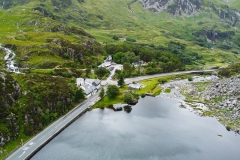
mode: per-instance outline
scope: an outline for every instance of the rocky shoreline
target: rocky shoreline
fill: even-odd
[[[178,85],[180,88],[182,94],[186,96],[185,101],[196,110],[203,116],[212,116],[217,118],[219,122],[220,122],[229,130],[236,131],[234,132],[239,133],[240,127],[240,103],[239,105],[240,99],[240,75],[229,78],[221,79],[216,78],[197,82],[192,82],[186,83],[182,85]],[[208,109],[203,109],[198,105],[205,105]]]

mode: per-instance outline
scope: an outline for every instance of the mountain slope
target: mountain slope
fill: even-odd
[[[227,2],[224,0],[219,1],[185,0],[178,0],[174,1],[170,0],[120,0],[116,1],[106,0],[102,1],[90,0],[85,1],[79,0],[20,0],[12,1],[0,0],[3,8],[0,11],[0,21],[4,22],[0,27],[1,33],[0,40],[5,46],[15,51],[17,55],[17,61],[21,68],[50,69],[57,67],[62,68],[66,67],[81,68],[88,66],[95,66],[99,63],[104,52],[102,45],[98,41],[103,44],[116,43],[122,43],[122,41],[116,41],[111,38],[115,35],[123,39],[133,39],[136,43],[167,47],[171,41],[175,41],[185,45],[187,50],[191,52],[196,52],[202,56],[205,62],[198,67],[224,66],[230,63],[239,61],[240,38],[239,27],[239,10],[235,7],[240,5],[238,1],[234,0]],[[79,27],[81,27],[88,31],[87,33]]]
[[[63,66],[71,62],[77,61],[77,65],[83,66],[96,63],[96,55],[102,55],[102,50],[100,44],[89,34],[82,29],[77,26],[72,25],[61,21],[44,5],[38,4],[34,2],[30,2],[25,5],[21,5],[5,10],[0,10],[0,21],[4,23],[0,26],[1,34],[0,39],[0,43],[2,43],[7,47],[15,51],[19,60],[18,60],[20,67],[25,68],[53,68],[56,66]],[[48,63],[45,65],[42,63]]]

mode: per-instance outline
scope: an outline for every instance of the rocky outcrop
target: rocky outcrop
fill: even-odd
[[[6,108],[8,108],[15,104],[15,100],[21,97],[21,91],[20,87],[16,81],[7,73],[3,71],[0,71],[0,101],[1,107]]]
[[[223,31],[208,29],[204,30],[198,32],[195,32],[194,35],[199,38],[204,38],[206,39],[208,43],[216,44],[218,41],[219,40],[230,40],[234,35],[235,37],[235,32],[233,31]]]
[[[19,128],[19,124],[17,123],[18,117],[18,116],[13,113],[12,110],[13,110],[12,106],[16,105],[16,100],[21,97],[21,89],[19,85],[13,78],[10,74],[2,70],[0,70],[0,146],[3,146],[12,139],[16,139],[18,136]]]
[[[203,94],[202,96],[208,101],[213,101],[216,103],[212,104],[212,105],[217,108],[231,111],[230,114],[231,118],[236,119],[240,118],[240,84],[240,75],[233,77],[224,79],[219,81],[214,82]]]
[[[141,1],[143,7],[149,9],[154,12],[160,12],[164,10],[167,10],[168,13],[175,15],[194,15],[202,10],[204,6],[203,5],[203,1],[201,0],[174,0],[176,1],[170,0],[140,0],[140,3]]]
[[[190,106],[194,108],[197,103],[195,102],[199,102],[207,106],[207,112],[203,112],[199,115],[206,116],[215,116],[221,123],[225,125],[228,130],[232,130],[236,132],[237,133],[239,133],[240,129],[240,125],[239,121],[240,117],[240,75],[237,76],[234,76],[230,78],[221,79],[215,78],[204,82],[199,84],[197,83],[187,83],[181,86],[180,87],[182,91],[183,94],[188,96],[188,98],[187,102],[190,102]]]
[[[214,12],[220,17],[218,18],[224,19],[229,25],[234,26],[238,24],[239,23],[240,13],[240,12],[234,9],[232,9],[227,5],[225,5],[220,8],[216,8],[214,4],[211,2],[210,1],[210,6],[213,11]]]

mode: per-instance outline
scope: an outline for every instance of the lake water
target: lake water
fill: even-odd
[[[158,97],[146,97],[140,100],[136,106],[134,106],[130,114],[124,111],[116,112],[110,109],[96,109],[86,113],[80,118],[62,132],[34,156],[33,160],[83,160],[240,160],[240,136],[226,130],[224,126],[219,123],[215,118],[207,117],[200,117],[187,109],[179,108],[179,103],[181,100]],[[219,133],[223,136],[218,136]]]

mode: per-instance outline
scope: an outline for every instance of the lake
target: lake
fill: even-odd
[[[225,127],[212,117],[201,117],[195,114],[188,109],[180,108],[179,105],[182,100],[178,99],[162,97],[146,97],[139,100],[139,104],[135,105],[130,113],[123,111],[115,112],[110,109],[95,109],[85,114],[77,120],[62,132],[34,156],[32,160],[54,159],[59,160],[148,160],[240,160],[240,155],[239,149],[240,141],[240,136],[232,132],[227,131]],[[223,136],[218,136],[220,134]]]

